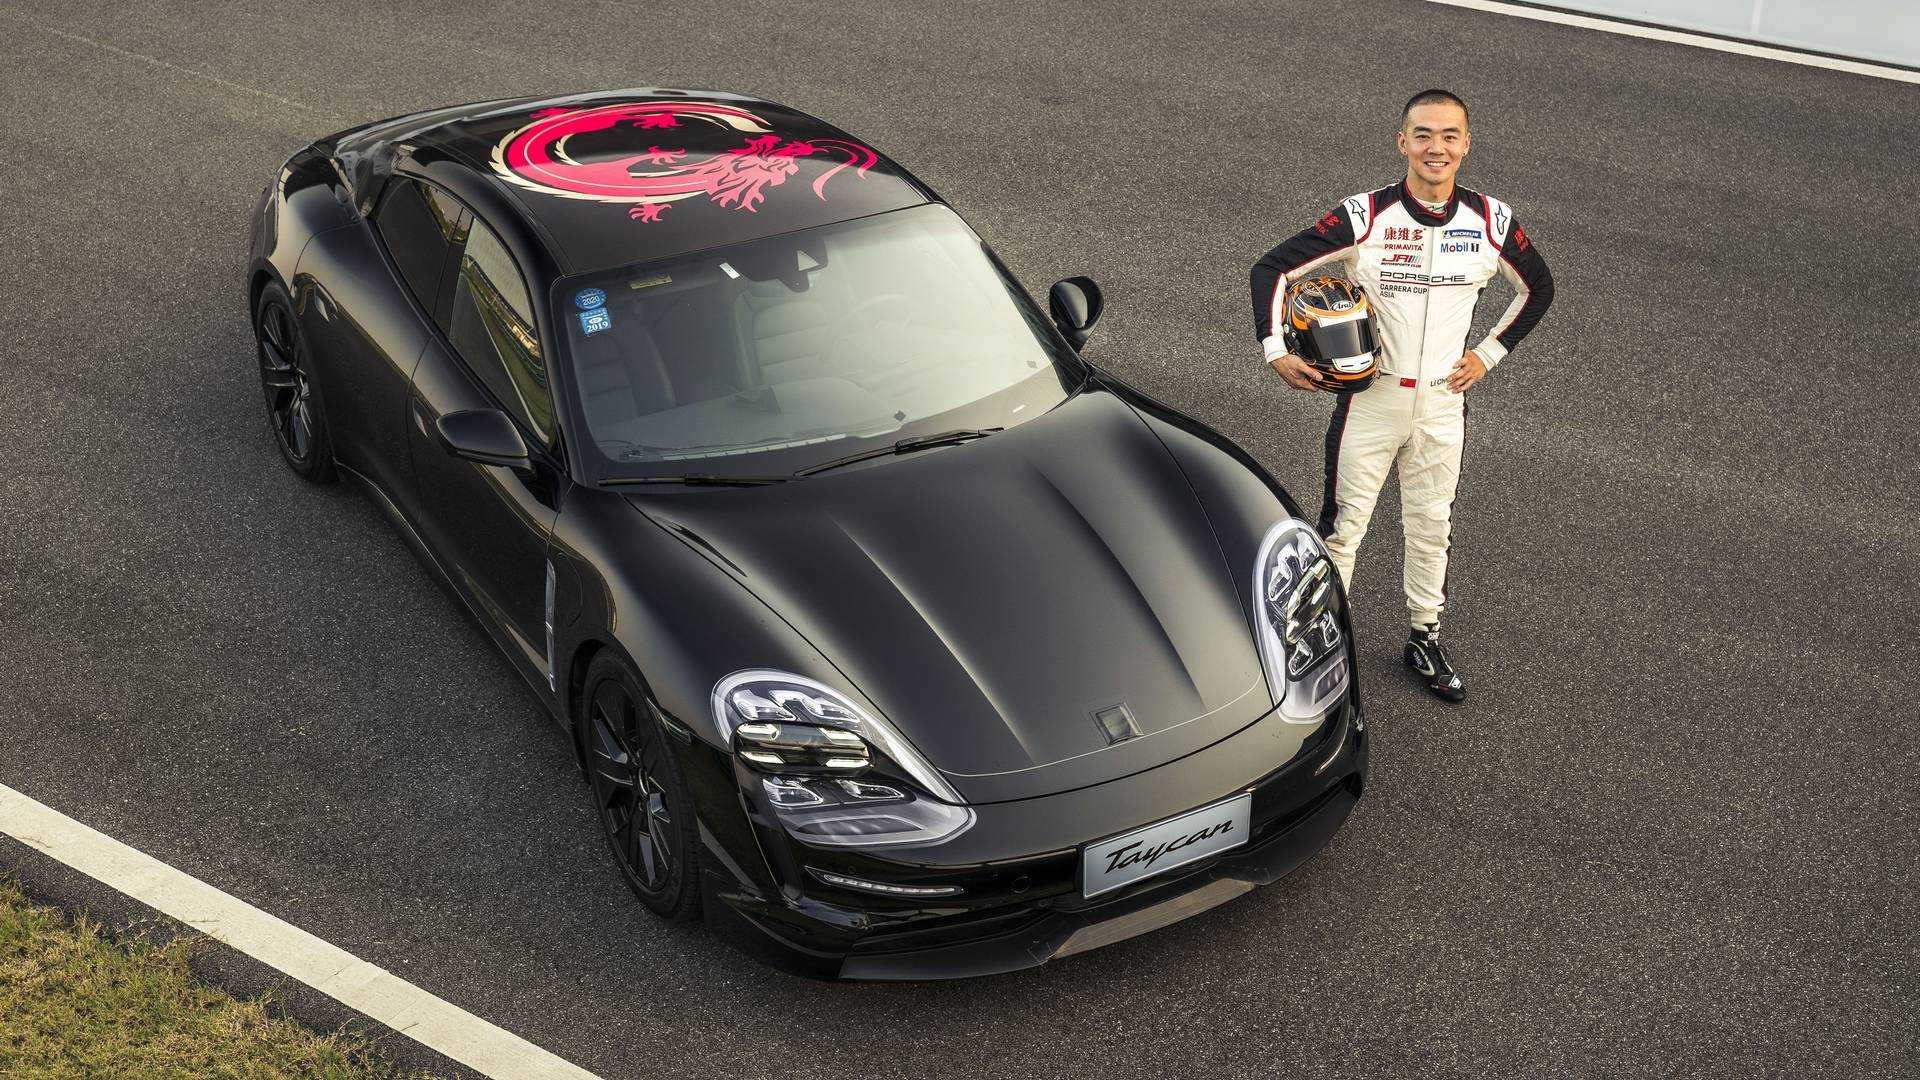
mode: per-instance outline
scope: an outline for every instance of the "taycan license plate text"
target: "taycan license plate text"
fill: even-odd
[[[1090,898],[1155,874],[1160,874],[1246,843],[1249,835],[1252,794],[1247,793],[1229,800],[1198,809],[1126,834],[1085,846],[1082,859],[1082,895]]]

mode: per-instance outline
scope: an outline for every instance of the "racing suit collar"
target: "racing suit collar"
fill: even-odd
[[[1428,210],[1420,201],[1411,195],[1404,180],[1395,185],[1395,196],[1415,220],[1431,226],[1443,225],[1452,218],[1461,198],[1463,190],[1456,182],[1453,188],[1444,210],[1437,215]]]

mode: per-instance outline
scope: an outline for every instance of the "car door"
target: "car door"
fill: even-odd
[[[445,290],[444,331],[428,343],[415,370],[406,426],[419,498],[418,528],[450,576],[530,675],[551,683],[547,549],[565,476],[555,456],[559,433],[528,282],[495,232],[468,212],[470,226]],[[436,421],[451,412],[497,408],[514,419],[531,450],[531,466],[525,470],[479,464],[451,456],[436,438]]]
[[[300,280],[312,284],[301,305],[303,328],[310,340],[322,402],[337,458],[378,486],[388,497],[405,504],[411,485],[410,454],[400,422],[411,387],[411,375],[432,328],[446,266],[456,257],[462,238],[461,208],[404,177],[395,177],[371,216],[371,229],[353,226],[317,235],[302,257]]]

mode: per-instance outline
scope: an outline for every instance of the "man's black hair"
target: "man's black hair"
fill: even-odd
[[[1403,110],[1402,127],[1404,127],[1413,108],[1423,105],[1434,104],[1451,104],[1459,107],[1465,116],[1467,112],[1466,103],[1456,95],[1448,91],[1436,88],[1422,91],[1410,98]]]

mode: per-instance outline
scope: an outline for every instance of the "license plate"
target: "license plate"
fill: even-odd
[[[1123,835],[1087,845],[1082,851],[1082,895],[1090,898],[1153,875],[1160,874],[1245,844],[1249,836],[1252,794],[1247,793],[1225,801],[1197,809]]]

